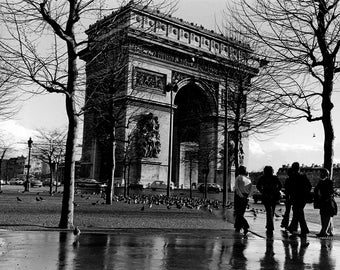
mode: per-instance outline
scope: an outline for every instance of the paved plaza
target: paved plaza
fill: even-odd
[[[246,237],[239,233],[233,231],[233,209],[215,208],[211,211],[185,208],[181,209],[158,206],[142,209],[140,205],[120,201],[111,206],[94,204],[99,199],[94,195],[90,198],[76,194],[76,201],[80,204],[75,210],[75,221],[82,231],[79,237],[74,236],[72,231],[62,230],[48,225],[46,219],[51,218],[51,224],[55,223],[59,215],[60,197],[47,197],[43,190],[39,192],[39,196],[44,197],[44,201],[35,201],[36,193],[20,194],[21,202],[14,201],[18,193],[6,194],[5,190],[0,196],[0,202],[3,207],[0,219],[0,269],[30,269],[34,270],[47,269],[242,269],[322,269],[326,270],[340,269],[340,261],[337,257],[340,252],[340,238],[336,229],[334,238],[319,239],[314,236],[320,229],[318,214],[309,205],[307,209],[310,234],[306,240],[297,237],[293,238],[280,229],[281,215],[276,216],[274,238],[268,239],[265,234],[265,215],[260,204],[251,204],[246,213],[246,217],[250,225],[250,231]],[[24,219],[24,209],[30,209],[29,221]],[[284,206],[280,204],[277,208],[278,213],[283,211]],[[38,226],[36,216],[41,219],[40,223],[45,225]],[[259,210],[255,215],[253,209]]]

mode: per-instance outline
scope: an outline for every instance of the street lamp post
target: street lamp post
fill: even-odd
[[[29,191],[30,187],[29,175],[30,167],[30,158],[32,145],[33,141],[32,142],[31,136],[28,141],[28,147],[29,149],[28,156],[27,173],[26,178],[25,191]]]
[[[169,132],[169,142],[168,161],[168,168],[167,187],[167,197],[171,196],[170,195],[170,186],[172,175],[172,156],[173,132],[173,92],[177,92],[178,88],[177,83],[173,84],[168,84],[165,89],[167,91],[165,92],[170,92],[170,113]]]
[[[228,107],[228,79],[226,79],[225,86],[225,95],[224,99],[225,119],[224,126],[225,124],[224,131],[224,167],[223,184],[223,188],[222,205],[225,206],[227,205],[227,202],[229,198],[229,182],[231,181],[228,181],[229,177],[229,158],[228,139],[229,141],[228,134],[228,111],[227,113]]]

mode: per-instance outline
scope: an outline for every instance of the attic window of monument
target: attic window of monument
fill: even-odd
[[[196,35],[195,40],[197,43],[199,40],[199,39]]]
[[[173,29],[173,34],[176,35],[177,35],[177,29]]]
[[[149,25],[152,26],[154,26],[154,21],[149,21]]]
[[[186,38],[190,37],[189,36],[189,35],[186,31],[184,34],[185,39]]]
[[[161,30],[165,31],[166,29],[165,25],[161,25]]]
[[[136,19],[137,22],[141,22],[141,17],[139,16],[137,16]]]
[[[219,49],[219,44],[215,44],[215,48],[218,49]]]
[[[209,46],[209,40],[205,40],[205,45]]]

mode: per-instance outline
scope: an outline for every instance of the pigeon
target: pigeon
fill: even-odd
[[[40,201],[40,198],[38,197],[36,197],[36,201]]]
[[[141,209],[141,211],[144,211],[145,207],[144,208],[144,204]]]
[[[16,201],[21,201],[23,200],[19,197],[15,198],[18,200]]]

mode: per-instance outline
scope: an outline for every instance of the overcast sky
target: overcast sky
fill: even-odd
[[[323,156],[323,133],[321,123],[313,124],[302,121],[296,124],[286,127],[278,131],[277,135],[265,141],[261,141],[256,138],[250,138],[250,150],[248,170],[260,170],[266,165],[271,165],[277,170],[282,164],[290,164],[295,161],[308,165],[313,163],[322,164]],[[66,126],[67,122],[65,111],[64,96],[55,94],[49,94],[29,99],[26,101],[18,115],[12,120],[0,123],[0,129],[4,129],[8,131],[12,141],[18,143],[26,142],[36,128],[42,128],[50,129],[55,127],[58,128]],[[221,23],[226,5],[226,0],[179,0],[176,12],[174,16],[182,18],[187,21],[199,24],[214,30],[218,29],[217,25]],[[338,135],[340,131],[336,125],[339,121],[340,92],[339,82],[335,84],[334,102],[335,106],[334,115],[335,136],[340,138]],[[340,149],[339,138],[335,139],[335,162],[340,163]],[[26,147],[22,144],[17,144],[17,146]],[[79,135],[83,134],[81,129]],[[23,153],[25,156],[25,148]]]

